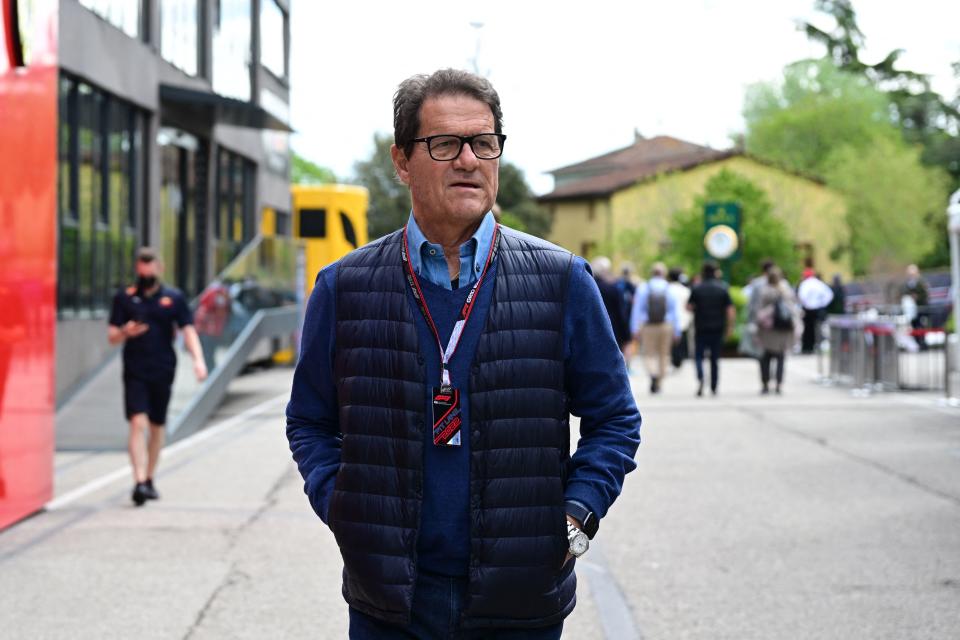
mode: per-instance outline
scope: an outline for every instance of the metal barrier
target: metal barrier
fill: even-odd
[[[960,334],[954,333],[946,336],[946,342],[944,351],[945,357],[945,399],[946,403],[952,406],[960,406]]]
[[[865,392],[903,390],[947,390],[952,379],[949,373],[946,335],[942,329],[913,329],[906,316],[882,316],[874,314],[830,316],[825,326],[828,339],[822,343],[829,345],[829,369],[825,377],[821,370],[821,379],[827,383],[845,385]]]

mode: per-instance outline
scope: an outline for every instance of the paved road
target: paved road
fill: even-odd
[[[937,408],[933,397],[891,395],[866,399],[812,384],[812,362],[797,358],[788,362],[789,380],[784,397],[759,397],[753,362],[724,361],[721,396],[695,400],[689,368],[668,379],[664,394],[651,399],[640,376],[635,385],[645,421],[638,468],[602,528],[595,547],[579,566],[579,605],[566,624],[565,638],[690,638],[957,638],[960,627],[960,410]],[[57,457],[57,506],[0,534],[0,638],[345,638],[347,613],[339,594],[340,559],[330,534],[310,512],[283,436],[282,408],[291,372],[278,370],[240,378],[211,428],[167,453],[158,484],[164,498],[139,510],[131,507],[123,454],[70,452]]]

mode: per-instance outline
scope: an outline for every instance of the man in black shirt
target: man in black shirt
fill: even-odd
[[[130,424],[129,452],[135,481],[132,499],[137,506],[143,505],[146,500],[160,497],[153,486],[153,478],[164,442],[166,417],[176,366],[176,355],[173,348],[176,325],[183,333],[185,346],[192,356],[197,380],[204,381],[207,371],[197,333],[193,325],[192,314],[180,290],[162,285],[159,279],[162,266],[153,249],[141,248],[137,254],[136,269],[137,283],[119,291],[114,296],[108,330],[108,339],[111,344],[123,344],[123,375],[126,416]],[[149,422],[149,444],[143,438]]]
[[[735,308],[726,285],[716,277],[717,273],[716,266],[708,261],[702,267],[702,282],[693,288],[688,304],[688,309],[694,313],[695,343],[695,364],[699,383],[697,397],[702,396],[704,383],[703,360],[706,351],[710,350],[711,380],[711,392],[716,396],[718,383],[719,356],[725,337],[730,335],[735,321]]]

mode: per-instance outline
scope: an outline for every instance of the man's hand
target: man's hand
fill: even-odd
[[[566,518],[568,522],[573,524],[576,528],[582,530],[582,526],[580,522],[576,519],[569,515],[567,515]],[[568,561],[574,556],[568,551],[565,556],[564,567]]]
[[[122,333],[127,339],[139,337],[149,330],[149,325],[143,322],[139,322],[131,320],[124,324],[121,329]]]
[[[205,363],[202,358],[194,360],[193,369],[194,367],[194,373],[198,382],[203,382],[208,376],[208,371]]]

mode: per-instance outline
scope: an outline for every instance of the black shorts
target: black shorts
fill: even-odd
[[[146,413],[150,422],[161,426],[166,423],[167,412],[172,390],[173,377],[158,379],[146,379],[129,376],[124,376],[125,413],[128,420],[133,416],[140,413]]]

